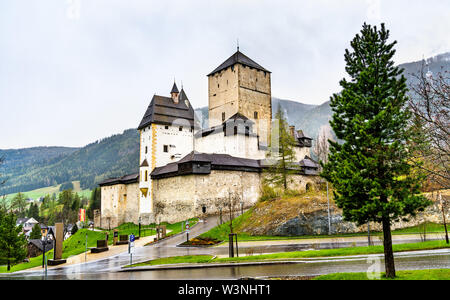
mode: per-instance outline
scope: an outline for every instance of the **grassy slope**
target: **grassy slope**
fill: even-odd
[[[97,240],[105,239],[105,233],[108,231],[93,231],[85,229],[80,229],[72,236],[63,242],[63,258],[67,258],[71,256],[80,254],[85,252],[86,248],[86,233],[87,235],[87,245],[88,249],[91,247],[96,247]],[[10,272],[14,272],[39,266],[42,264],[42,255],[37,257],[31,258],[29,263],[22,263],[12,266]],[[133,233],[137,235],[138,233],[137,229],[138,229],[137,225],[129,223],[118,226],[119,234],[128,234]],[[165,223],[168,230],[173,230],[167,235],[172,235],[181,232],[181,222],[172,224]],[[148,236],[156,234],[154,230],[148,229],[151,227],[155,228],[155,224],[150,224],[149,226],[145,226],[145,232],[141,226],[141,236]],[[108,244],[112,246],[113,240],[113,230],[111,230],[108,239]],[[195,218],[188,220],[192,227],[199,220]],[[0,273],[6,273],[6,266],[0,266]],[[49,250],[47,254],[49,258],[53,258],[53,250]]]
[[[57,196],[60,193],[59,189],[61,185],[60,184],[58,185],[41,188],[26,192],[22,193],[24,194],[26,198],[31,198],[35,200],[41,197],[43,197],[47,195],[52,195],[54,192]],[[79,181],[73,181],[74,188],[74,192],[77,192],[80,197],[85,197],[89,198],[91,194],[91,190],[87,189],[81,190]],[[9,201],[18,193],[12,193],[14,194],[10,194],[6,195],[7,202],[8,201]]]
[[[367,232],[329,235],[327,234],[316,235],[288,236],[274,236],[253,234],[247,232],[252,231],[256,228],[263,226],[270,226],[269,223],[275,224],[279,224],[280,220],[287,220],[298,215],[299,208],[304,212],[311,209],[309,203],[313,202],[313,209],[326,204],[326,195],[324,199],[322,194],[326,192],[318,192],[312,191],[298,196],[285,196],[279,199],[259,202],[243,214],[233,220],[233,232],[238,234],[238,240],[244,241],[281,240],[295,239],[316,238],[329,238],[359,236],[367,236]],[[199,236],[205,238],[212,238],[224,241],[228,241],[228,235],[230,232],[229,221],[213,228]],[[423,233],[423,229],[422,225],[393,230],[391,234],[414,234]],[[426,223],[426,233],[444,233],[444,224]],[[371,231],[372,236],[382,236],[382,232]],[[450,194],[450,190],[445,190],[444,194]]]

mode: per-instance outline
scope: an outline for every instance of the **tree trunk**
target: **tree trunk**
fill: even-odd
[[[383,242],[384,249],[385,263],[385,267],[386,277],[389,278],[393,278],[396,276],[395,272],[395,268],[393,252],[392,245],[392,239],[390,225],[390,221],[389,217],[383,217],[382,221],[383,229],[383,233],[384,237]]]

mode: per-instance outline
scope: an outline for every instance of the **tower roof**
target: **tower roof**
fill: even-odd
[[[212,75],[220,71],[238,63],[250,67],[266,72],[271,73],[271,72],[261,66],[238,50],[236,52],[220,65],[217,68],[207,75],[208,76]]]
[[[182,88],[180,92],[179,99],[181,101],[188,100],[188,98],[183,88]]]
[[[170,93],[172,94],[173,93],[179,93],[178,89],[175,82],[174,83],[172,89]]]
[[[153,123],[157,124],[168,125],[186,126],[188,122],[191,127],[197,127],[194,123],[194,111],[192,107],[188,101],[180,101],[176,103],[169,97],[154,95],[138,127],[138,131],[139,130]]]

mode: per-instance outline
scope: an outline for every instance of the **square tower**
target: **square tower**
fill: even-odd
[[[255,128],[258,135],[260,144],[268,145],[272,115],[271,102],[271,72],[261,66],[242,53],[239,50],[208,75],[209,127],[220,125],[232,116],[238,113],[255,122]]]

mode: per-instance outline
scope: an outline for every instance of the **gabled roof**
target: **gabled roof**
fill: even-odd
[[[257,69],[266,72],[271,73],[271,72],[261,66],[238,50],[238,51],[231,56],[225,61],[210,73],[206,76],[208,76],[212,75],[220,71],[238,63],[243,65]]]
[[[252,125],[256,123],[245,116],[238,112],[223,122],[222,124],[232,122],[245,122],[246,124],[250,124]]]
[[[194,111],[192,107],[188,101],[180,101],[177,103],[174,102],[172,98],[156,95],[154,95],[138,127],[138,131],[139,130],[153,123],[157,124],[170,125],[174,125],[187,126],[188,123],[192,127],[194,127]],[[186,95],[183,91],[184,96]],[[177,122],[173,121],[177,120]]]
[[[38,239],[30,239],[29,242],[29,244],[33,244],[36,247],[41,251],[43,251],[43,244],[42,240]],[[53,241],[49,240],[48,240],[45,246],[45,250],[46,252],[52,249],[53,249]]]

